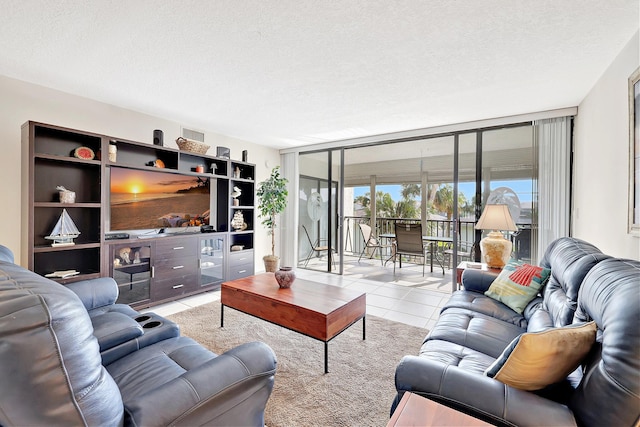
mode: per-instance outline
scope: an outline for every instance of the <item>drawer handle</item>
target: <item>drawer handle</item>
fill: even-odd
[[[179,266],[175,266],[171,268],[175,270],[184,268],[184,266],[182,265],[177,265]]]
[[[178,289],[183,287],[184,285],[182,284],[178,284],[180,285],[175,285],[171,288],[175,289]]]
[[[248,270],[239,270],[238,273],[244,273]]]
[[[155,278],[155,266],[152,266],[151,269],[151,278]]]
[[[177,246],[179,247],[174,247],[173,250],[180,250],[185,248],[182,246]]]
[[[239,258],[239,261],[242,261],[248,259],[247,257],[242,257],[244,258]]]

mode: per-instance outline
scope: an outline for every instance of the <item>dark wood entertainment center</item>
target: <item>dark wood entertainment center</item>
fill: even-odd
[[[22,125],[22,257],[29,269],[41,275],[67,270],[80,272],[72,277],[52,279],[62,283],[100,277],[113,277],[119,284],[120,295],[118,301],[137,307],[143,307],[218,288],[223,281],[249,276],[254,274],[255,164],[212,156],[30,121]],[[171,228],[169,233],[158,233],[154,230],[122,239],[109,239],[110,185],[110,171],[112,166],[143,171],[159,171],[209,180],[210,202],[210,224],[217,231],[201,233],[199,227]],[[54,227],[64,208],[81,233],[70,246],[54,246],[45,238]],[[57,185],[76,192],[73,203],[61,203]],[[79,158],[73,155],[79,147],[87,147],[95,154],[95,158]],[[246,226],[236,229],[231,226],[233,215],[241,211]],[[108,154],[110,145],[117,146],[116,161],[111,161]],[[231,194],[235,186],[242,191],[235,205]],[[150,164],[164,164],[162,169]]]

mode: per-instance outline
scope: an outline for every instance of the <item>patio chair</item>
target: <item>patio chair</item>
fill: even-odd
[[[465,260],[472,261],[473,255],[473,242],[462,241],[458,243],[458,249],[457,253],[458,263]],[[452,246],[448,249],[444,249],[445,264],[451,268],[456,267],[451,265],[452,260],[454,251]]]
[[[319,257],[320,257],[323,252],[326,252],[330,258],[333,267],[335,267],[335,261],[333,258],[333,248],[327,245],[321,245],[321,239],[317,239],[315,243],[312,240],[309,233],[304,225],[301,225],[306,235],[310,245],[310,250],[304,262],[305,268],[314,254]]]
[[[401,223],[395,222],[395,239],[394,243],[395,247],[395,255],[393,259],[395,274],[395,262],[397,257],[399,261],[399,268],[402,268],[402,255],[408,255],[422,257],[423,275],[424,277],[424,270],[428,252],[429,254],[429,244],[425,245],[423,240],[421,223],[416,223],[412,224],[406,223]]]
[[[365,244],[360,254],[358,261],[360,261],[367,249],[373,249],[368,259],[372,259],[377,249],[379,253],[381,264],[384,265],[383,255],[382,252],[382,248],[391,248],[392,244],[382,245],[380,240],[375,237],[370,226],[366,224],[360,223],[359,225],[361,233],[363,237]]]

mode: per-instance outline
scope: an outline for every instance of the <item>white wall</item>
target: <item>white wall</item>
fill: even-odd
[[[20,203],[21,195],[21,125],[30,120],[97,133],[124,139],[152,143],[153,129],[162,129],[164,133],[164,146],[176,148],[175,139],[180,136],[181,126],[189,127],[188,123],[182,124],[147,115],[20,81],[0,76],[0,202],[2,206],[0,213],[0,244],[7,246],[15,253],[17,263],[26,265],[26,260],[20,260],[21,233],[28,232],[21,229],[21,219],[22,215]],[[204,130],[206,143],[212,146],[207,154],[214,154],[216,145],[231,148],[231,159],[240,160],[242,151],[248,149],[248,161],[256,164],[257,182],[264,180],[269,176],[270,170],[265,165],[267,161],[272,166],[280,164],[280,157],[277,150]],[[262,256],[270,252],[270,238],[256,219],[255,247],[256,271],[264,271]],[[50,183],[55,187],[56,183]]]
[[[592,243],[609,255],[640,260],[640,238],[627,234],[629,142],[628,86],[628,78],[640,64],[640,54],[639,33],[636,33],[605,72],[583,101],[579,104],[575,124],[572,235]]]

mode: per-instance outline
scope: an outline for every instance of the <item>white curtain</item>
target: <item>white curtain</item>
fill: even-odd
[[[537,188],[538,200],[537,209],[538,225],[537,232],[532,232],[532,239],[537,240],[537,262],[541,261],[543,254],[550,243],[560,237],[570,236],[571,150],[571,129],[572,117],[557,118],[534,121],[534,145],[537,149],[537,170]]]
[[[281,154],[281,170],[282,176],[288,180],[288,200],[286,209],[281,215],[279,224],[280,240],[280,266],[297,266],[298,241],[297,237],[298,221],[298,153],[291,153]]]

